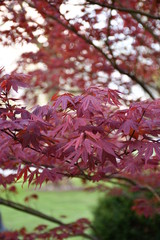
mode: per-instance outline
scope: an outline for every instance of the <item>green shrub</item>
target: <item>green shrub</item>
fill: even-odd
[[[133,205],[133,200],[124,196],[116,196],[114,197],[107,197],[103,198],[99,201],[98,205],[94,211],[94,215],[93,226],[96,230],[96,234],[100,239],[105,240],[160,240],[160,216],[156,215],[153,217],[145,218],[147,217],[137,215],[134,211],[131,210],[131,206]]]

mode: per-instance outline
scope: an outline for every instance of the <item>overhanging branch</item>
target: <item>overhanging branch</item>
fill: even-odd
[[[122,181],[124,181],[132,185],[132,186],[136,186],[137,187],[141,190],[143,191],[147,191],[151,193],[152,193],[152,194],[158,201],[160,204],[160,197],[158,193],[150,186],[146,184],[144,185],[139,184],[138,182],[134,180],[123,176],[117,175],[112,175],[114,176],[110,176],[109,179],[116,179]],[[107,176],[106,178],[108,178]]]
[[[46,17],[51,19],[55,21],[66,29],[73,32],[75,34],[81,39],[83,40],[95,49],[104,56],[107,61],[111,64],[113,68],[119,72],[120,74],[128,76],[133,81],[139,85],[152,99],[156,99],[155,98],[151,91],[149,90],[144,82],[132,73],[130,73],[126,71],[121,68],[109,57],[108,56],[101,48],[94,44],[92,40],[88,38],[84,35],[83,35],[76,30],[74,26],[70,24],[60,12],[59,13],[63,19],[61,20],[53,15],[45,12],[45,10],[41,9],[41,12],[46,15]],[[26,0],[25,1],[30,7],[35,8],[35,6]]]
[[[0,205],[3,205],[19,211],[30,214],[31,215],[38,217],[45,220],[49,221],[58,225],[64,226],[68,226],[68,227],[73,223],[69,223],[67,224],[61,221],[56,218],[50,216],[41,212],[30,207],[25,206],[19,203],[16,203],[10,200],[7,200],[3,198],[0,198]],[[76,236],[81,236],[87,239],[94,240],[98,240],[97,238],[89,235],[90,234],[82,233],[84,234],[80,234]]]
[[[87,0],[87,2],[93,5],[97,5],[103,7],[113,10],[117,10],[122,12],[137,14],[148,17],[149,18],[155,19],[156,20],[160,20],[160,16],[153,15],[139,10],[128,8],[118,6],[112,5],[106,3],[102,3],[95,1],[91,0]]]
[[[109,61],[113,68],[123,75],[125,75],[132,79],[135,82],[142,87],[143,90],[153,99],[155,99],[154,95],[152,93],[147,87],[145,83],[139,79],[133,74],[126,71],[125,71],[118,66],[113,60],[108,57],[106,53],[102,52],[104,51],[96,45],[89,39],[85,36],[76,31],[76,29],[71,25],[67,25],[58,19],[53,16],[48,16],[53,19],[67,29],[71,31],[76,34],[79,38],[83,39],[84,41],[92,46],[99,52]]]

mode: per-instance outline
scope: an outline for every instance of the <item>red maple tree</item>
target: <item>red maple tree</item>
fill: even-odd
[[[1,170],[13,169],[16,173],[5,176],[0,174],[0,184],[5,187],[22,178],[30,184],[41,185],[46,181],[56,182],[65,177],[75,177],[94,182],[105,182],[114,179],[119,183],[124,182],[135,191],[146,191],[152,193],[152,199],[137,199],[133,207],[138,213],[150,216],[159,210],[160,198],[157,191],[159,187],[160,127],[160,100],[156,97],[160,92],[159,84],[160,30],[159,1],[127,1],[87,0],[74,2],[67,0],[27,0],[0,1],[0,14],[3,27],[0,40],[3,45],[31,43],[37,46],[37,51],[23,53],[15,70],[9,74],[1,72],[0,87],[0,141],[1,149],[0,156]],[[82,236],[89,239],[98,239],[84,232],[87,228],[91,227],[88,219],[80,219],[73,223],[66,224],[56,218],[46,215],[28,207],[0,198],[0,203],[48,220],[58,224],[58,227],[47,231],[44,225],[38,226],[34,233],[27,233],[24,228],[19,231],[3,233],[7,239],[18,239],[18,236],[22,236],[26,239],[46,238],[62,239],[72,236]],[[12,96],[12,91],[18,92],[19,87],[26,89],[22,100],[27,100],[32,97],[36,103],[35,87],[48,94],[58,90],[65,90],[66,85],[71,89],[70,93],[53,95],[50,104],[42,106],[36,106],[30,111],[23,106],[19,106],[17,99]],[[128,104],[128,96],[133,90],[134,85],[140,86],[151,99],[143,101],[132,101]],[[11,191],[15,191],[14,187],[9,187]],[[116,86],[116,91],[110,88]],[[142,202],[145,207],[141,208]],[[74,90],[77,94],[73,95]]]

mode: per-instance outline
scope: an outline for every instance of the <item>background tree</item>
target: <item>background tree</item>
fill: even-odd
[[[157,190],[159,186],[159,161],[160,153],[159,136],[160,132],[159,109],[160,99],[133,102],[127,107],[125,106],[127,97],[120,96],[119,91],[108,89],[108,87],[115,88],[128,95],[132,93],[134,84],[140,87],[153,99],[159,94],[158,76],[159,72],[159,39],[160,23],[159,10],[160,6],[159,1],[80,1],[73,5],[72,1],[29,1],[1,1],[0,8],[2,21],[1,44],[10,45],[14,43],[34,43],[37,47],[37,51],[24,53],[18,63],[17,69],[10,74],[1,73],[0,94],[1,103],[0,114],[1,169],[13,169],[17,173],[6,176],[0,174],[0,183],[5,187],[23,177],[30,184],[41,185],[46,181],[58,181],[65,177],[76,177],[91,181],[99,181],[103,182],[115,179],[120,184],[125,182],[130,189],[149,192],[152,197],[148,199],[144,196],[136,200],[134,209],[141,214],[151,215],[158,211],[160,200]],[[83,231],[91,224],[85,219],[81,219],[74,223],[66,224],[53,217],[48,216],[32,209],[1,198],[0,203],[31,214],[47,219],[61,226],[48,231],[40,227],[36,229],[45,231],[28,234],[24,231],[9,233],[5,236],[18,238],[18,234],[32,239],[36,237],[62,239],[69,236],[80,235],[86,238],[96,239]],[[60,96],[56,93],[52,98],[51,105],[39,106],[30,111],[23,107],[18,105],[17,99],[11,95],[11,90],[18,91],[19,86],[27,89],[23,98],[26,102],[28,97],[33,96],[35,88],[26,88],[27,84],[41,89],[48,94],[50,90],[65,90],[66,85],[70,87],[71,91],[83,91],[77,96],[67,93]],[[89,88],[84,91],[84,86]],[[145,207],[141,208],[142,202]]]
[[[28,51],[22,55],[17,71],[30,73],[31,77],[30,80],[34,86],[43,89],[46,93],[51,89],[61,89],[65,86],[76,87],[76,90],[83,90],[84,87],[96,84],[117,88],[128,95],[133,90],[131,86],[138,85],[153,99],[159,92],[159,84],[155,80],[159,73],[159,41],[160,43],[159,34],[160,29],[159,16],[159,10],[160,6],[159,1],[154,0],[152,1],[106,1],[92,1],[88,0],[74,1],[69,0],[43,1],[40,0],[36,1],[24,0],[26,1],[1,1],[1,42],[5,45],[10,45],[14,43],[18,43],[22,44],[26,42],[36,45],[37,51]]]

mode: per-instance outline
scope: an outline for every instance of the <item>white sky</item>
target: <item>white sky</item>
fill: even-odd
[[[4,46],[0,45],[0,67],[4,67],[4,69],[6,73],[10,73],[11,71],[15,69],[16,65],[16,61],[19,59],[21,54],[25,52],[28,52],[32,50],[36,50],[35,46],[32,44],[26,44],[22,46],[18,44],[11,46]]]

